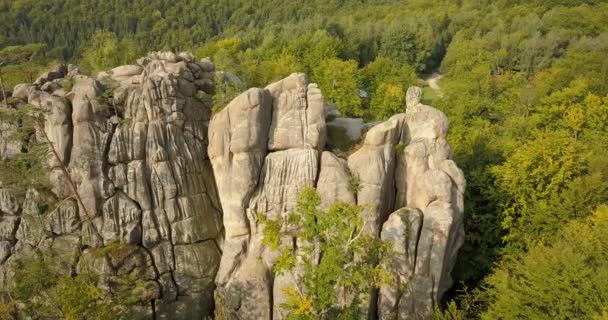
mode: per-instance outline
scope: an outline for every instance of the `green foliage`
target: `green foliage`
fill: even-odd
[[[34,252],[30,254],[21,256],[13,262],[12,269],[14,273],[15,287],[8,288],[10,300],[4,304],[0,304],[0,317],[13,313],[18,309],[20,313],[35,318],[45,318],[52,317],[72,320],[89,319],[103,320],[108,319],[133,319],[133,315],[128,308],[138,302],[143,281],[132,275],[120,279],[120,289],[113,295],[97,287],[98,278],[83,267],[80,274],[70,274],[68,270],[59,267],[62,261],[57,261],[57,257],[47,252]],[[109,256],[118,251],[117,246],[110,244],[110,249],[104,249]]]
[[[523,145],[502,164],[495,167],[493,171],[497,178],[497,185],[501,193],[508,195],[508,201],[501,204],[504,209],[503,214],[503,227],[509,232],[507,239],[513,241],[520,241],[524,242],[539,238],[541,234],[530,229],[543,226],[543,224],[530,224],[531,215],[530,208],[533,203],[550,196],[565,188],[574,179],[587,171],[587,152],[582,144],[573,139],[568,133],[561,131],[554,132],[539,132],[533,141]],[[567,215],[563,218],[555,221],[550,225],[557,226],[567,220]],[[555,217],[556,212],[549,214]],[[568,211],[561,214],[570,214]]]
[[[445,309],[446,310],[442,310],[436,306],[434,309],[433,318],[435,320],[465,320],[466,318],[462,311],[458,309],[457,305],[452,300]]]
[[[341,39],[331,34],[326,30],[321,29],[308,33],[304,34],[292,40],[287,43],[286,50],[295,56],[296,60],[302,63],[306,72],[310,74],[319,63],[324,60],[338,57],[343,50],[343,44]]]
[[[348,181],[348,189],[351,193],[356,194],[360,191],[362,187],[361,184],[361,180],[359,176],[355,175],[351,175]]]
[[[371,94],[371,98],[368,111],[369,117],[375,120],[384,120],[397,113],[405,112],[405,95],[407,88],[417,84],[417,78],[414,69],[405,63],[401,65],[392,60],[385,57],[380,57],[361,69],[362,77],[362,84],[366,91]]]
[[[213,96],[213,112],[219,112],[225,107],[237,96],[242,92],[241,86],[233,80],[226,77],[224,73],[216,73],[215,80],[215,92]],[[205,93],[200,90],[202,96],[198,97],[204,102],[207,98]]]
[[[126,38],[118,39],[116,35],[110,32],[97,31],[93,34],[90,41],[86,42],[82,50],[81,66],[83,70],[92,73],[110,69],[117,66],[133,63],[143,52],[132,39]]]
[[[119,261],[123,260],[131,254],[138,248],[133,245],[128,244],[118,241],[111,241],[103,247],[99,248],[95,248],[91,249],[91,253],[93,257],[101,258],[104,257],[108,257],[115,260]]]
[[[2,85],[6,91],[11,91],[14,86],[21,83],[31,83],[43,72],[53,67],[55,63],[46,57],[44,55],[47,49],[45,44],[33,43],[29,44],[16,46],[0,47],[0,73]]]
[[[257,214],[257,218],[260,223],[264,225],[263,236],[263,244],[273,250],[278,250],[280,246],[280,236],[281,222],[277,220],[273,220],[269,219],[263,214]]]
[[[254,74],[258,74],[258,78],[261,83],[268,84],[281,79],[295,72],[299,72],[303,71],[303,67],[300,64],[296,57],[288,53],[284,53],[271,60],[265,61],[262,62],[257,70]]]
[[[0,62],[21,63],[19,62],[29,61],[33,59],[38,55],[42,54],[46,49],[46,45],[39,43],[31,43],[26,45],[18,46],[8,46],[3,48],[0,52]]]
[[[17,154],[10,158],[0,162],[0,179],[3,183],[3,186],[11,189],[16,197],[22,199],[25,195],[26,191],[31,187],[43,192],[51,189],[47,178],[49,171],[47,160],[49,153],[48,146],[43,143],[36,143],[31,141],[35,131],[35,123],[39,121],[40,116],[34,107],[29,106],[24,106],[18,109],[2,109],[0,112],[0,121],[4,121],[8,123],[14,124],[13,130],[5,138],[7,143],[13,143],[18,145],[22,145],[22,152]]]
[[[116,318],[117,314],[113,305],[107,302],[100,301],[103,297],[103,292],[97,288],[95,279],[89,275],[85,274],[80,274],[75,276],[63,276],[58,279],[56,285],[52,288],[51,296],[54,296],[61,312],[61,315],[66,319],[95,319],[99,320]]]
[[[551,245],[555,236],[570,221],[586,217],[597,206],[608,201],[606,190],[606,147],[605,106],[606,86],[599,79],[606,79],[606,49],[603,32],[607,25],[597,21],[606,14],[600,12],[606,4],[561,7],[537,2],[510,4],[498,2],[486,7],[465,4],[462,10],[469,10],[470,16],[463,15],[451,25],[457,29],[442,62],[442,96],[433,98],[433,103],[448,115],[451,125],[449,137],[455,160],[467,175],[467,190],[465,194],[465,229],[466,239],[453,273],[457,282],[452,299],[465,318],[478,318],[496,299],[495,288],[486,284],[503,264],[516,265],[522,256],[532,248]],[[563,300],[564,308],[572,307],[572,301]],[[494,318],[520,318],[505,316],[493,313]],[[548,313],[534,318],[555,318]],[[454,314],[448,301],[446,312]],[[564,20],[557,22],[555,16],[561,16]],[[523,288],[529,282],[521,282]]]
[[[601,312],[608,301],[608,242],[605,235],[608,230],[608,207],[603,206],[597,209],[589,219],[570,222],[553,240],[549,246],[541,244],[533,247],[521,258],[501,264],[495,274],[489,278],[489,284],[493,289],[494,301],[483,316],[484,319],[590,319]]]
[[[423,87],[423,93],[421,98],[421,102],[424,104],[429,105],[435,105],[434,101],[440,97],[440,95],[437,90],[435,90],[427,86],[428,87]]]
[[[389,29],[382,35],[379,53],[381,57],[389,58],[399,64],[413,65],[417,65],[417,61],[416,54],[417,52],[415,34],[412,33],[411,29],[405,26],[397,25]]]
[[[284,247],[273,269],[279,275],[294,273],[297,281],[295,287],[281,288],[288,297],[288,301],[282,307],[289,311],[288,319],[346,319],[363,317],[358,305],[369,293],[371,289],[389,281],[390,277],[381,262],[388,257],[390,246],[375,237],[364,232],[365,227],[360,217],[363,208],[352,204],[337,202],[326,211],[318,209],[321,201],[319,196],[314,189],[304,188],[297,201],[297,209],[289,215],[285,221],[271,221],[262,216],[260,221],[264,226],[264,241],[272,247],[279,248],[279,232],[282,226],[294,231],[299,243],[298,249]],[[348,297],[345,304],[338,304],[339,293],[344,297]],[[266,234],[275,234],[271,238]],[[296,268],[302,272],[293,272]]]
[[[43,292],[54,285],[58,279],[52,269],[52,262],[50,257],[45,257],[35,254],[33,254],[16,261],[14,269],[16,282],[12,294],[16,299],[25,300],[38,293]]]
[[[417,85],[417,80],[416,73],[412,67],[406,64],[399,64],[392,60],[385,57],[379,57],[361,69],[362,76],[362,80],[364,87],[367,91],[372,93],[376,91],[379,86],[383,83],[398,85],[406,89],[410,86]]]
[[[595,0],[464,1],[313,1],[309,2],[188,0],[175,2],[103,2],[86,0],[74,5],[65,1],[43,0],[0,0],[0,56],[18,57],[1,69],[7,90],[17,83],[31,82],[56,59],[73,61],[81,57],[91,71],[129,62],[145,50],[193,50],[199,57],[210,56],[219,70],[230,71],[242,78],[246,87],[262,87],[293,72],[307,72],[313,82],[319,83],[327,102],[336,104],[344,115],[382,120],[403,109],[403,92],[416,81],[416,72],[432,72],[439,66],[443,76],[441,96],[425,87],[424,101],[444,111],[450,120],[450,141],[454,159],[466,174],[465,213],[465,242],[454,270],[455,289],[448,293],[440,319],[478,318],[491,305],[490,315],[507,318],[524,310],[537,318],[574,317],[573,309],[581,310],[581,318],[606,316],[606,309],[592,306],[598,301],[583,275],[580,292],[561,299],[562,305],[556,305],[528,270],[518,269],[518,263],[532,269],[532,253],[539,260],[547,259],[570,271],[567,262],[579,268],[580,260],[560,241],[553,243],[572,223],[588,216],[597,206],[608,201],[608,80],[608,2]],[[15,175],[10,186],[20,189],[19,181],[32,180],[26,171],[37,172],[36,160],[20,159],[2,164],[0,175]],[[271,239],[287,222],[271,221],[266,243],[280,250],[280,269],[288,270],[294,266],[293,254],[282,249],[279,238]],[[291,290],[292,308],[307,317],[314,317],[318,298]],[[216,108],[224,107],[236,92],[220,88],[215,98]],[[340,144],[345,133],[330,130],[330,148],[346,151]],[[562,246],[567,253],[562,261],[546,253]],[[539,265],[538,269],[570,277],[557,269]],[[509,292],[497,278],[517,284]],[[507,309],[507,293],[515,296],[513,309]],[[529,298],[536,298],[550,306],[542,310]],[[594,261],[601,252],[592,251],[587,260]],[[199,99],[210,102],[211,96],[199,92]],[[583,294],[589,303],[583,306],[579,303]],[[358,89],[369,95],[360,99]]]
[[[241,51],[243,47],[242,40],[238,37],[231,37],[227,38],[221,39],[215,42],[210,42],[193,52],[197,57],[214,57],[214,63],[222,69],[231,65],[231,61],[226,61],[221,58],[229,59],[229,57],[237,55]]]
[[[24,311],[27,315],[35,317],[45,317],[52,316],[67,319],[113,319],[117,314],[112,310],[113,306],[100,300],[103,294],[96,286],[96,280],[86,273],[74,276],[58,274],[53,266],[55,262],[53,257],[34,253],[16,261],[13,270],[15,274],[15,286],[11,293],[11,297],[17,301],[24,303],[26,307]]]
[[[380,38],[380,45],[378,56],[385,57],[390,59],[399,65],[408,65],[413,66],[416,71],[430,70],[438,64],[445,49],[447,38],[446,30],[439,29],[445,26],[448,21],[446,16],[414,16],[412,15],[397,21],[393,21],[383,32]]]
[[[405,97],[406,99],[406,92],[403,86],[393,84],[381,83],[374,93],[370,106],[370,112],[375,120],[385,120],[397,113],[405,112],[406,106]]]
[[[324,96],[327,102],[335,104],[343,115],[359,117],[364,115],[361,98],[357,94],[361,86],[361,80],[356,61],[353,60],[343,61],[336,59],[328,59],[321,62],[313,71],[313,76],[321,89],[325,94]]]

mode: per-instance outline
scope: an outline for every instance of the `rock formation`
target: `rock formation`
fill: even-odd
[[[8,189],[1,189],[3,211],[0,215],[1,258],[0,274],[10,272],[10,262],[25,252],[57,243],[74,257],[68,267],[74,269],[83,265],[100,274],[100,286],[111,289],[116,277],[135,273],[145,284],[146,289],[142,296],[143,312],[161,319],[189,319],[210,313],[213,307],[214,281],[221,257],[222,215],[214,179],[207,153],[207,131],[211,115],[209,102],[203,98],[213,91],[214,67],[209,61],[197,62],[190,54],[152,53],[132,65],[119,67],[94,77],[81,75],[76,68],[62,68],[44,75],[33,84],[17,86],[14,96],[45,111],[46,117],[42,131],[36,134],[38,142],[48,139],[57,156],[49,154],[51,189],[60,202],[51,213],[32,212],[14,201]],[[10,143],[3,141],[5,158],[15,153]],[[113,258],[111,250],[101,250],[115,247],[123,251],[119,259]],[[35,220],[43,220],[44,229],[36,230]],[[77,188],[76,194],[71,188],[70,179]]]
[[[262,89],[252,88],[239,95],[222,110],[211,116],[211,97],[214,89],[215,69],[209,60],[196,61],[191,55],[158,52],[138,60],[137,64],[119,67],[95,76],[83,76],[76,67],[59,68],[40,77],[34,84],[17,86],[12,96],[46,111],[44,120],[32,139],[53,146],[48,158],[51,206],[44,206],[42,191],[32,188],[19,200],[9,185],[0,186],[0,286],[11,287],[11,266],[19,257],[34,250],[52,250],[67,270],[83,273],[83,267],[100,275],[98,287],[112,292],[120,276],[135,275],[143,284],[139,305],[134,311],[156,319],[193,319],[210,315],[214,308],[227,319],[285,319],[283,288],[290,285],[293,278],[273,275],[272,268],[279,254],[262,245],[262,227],[257,215],[261,213],[272,219],[286,216],[295,206],[295,200],[304,187],[316,188],[325,207],[338,200],[364,205],[365,231],[391,243],[395,255],[388,267],[395,281],[382,287],[368,306],[372,319],[428,319],[433,305],[451,284],[450,273],[463,238],[462,224],[464,176],[452,160],[446,138],[449,125],[444,113],[420,103],[420,88],[409,88],[407,111],[374,126],[366,133],[360,148],[344,160],[326,149],[326,111],[320,89],[303,74],[294,74]],[[0,121],[0,159],[7,160],[27,150],[28,141],[11,141],[8,136],[19,127],[19,122]],[[294,246],[298,242],[285,230],[281,233],[283,246]],[[358,191],[349,186],[354,178],[361,182]]]
[[[274,277],[271,269],[278,256],[261,245],[262,234],[255,214],[262,213],[271,218],[284,217],[294,208],[294,199],[304,186],[316,187],[325,206],[339,200],[367,206],[361,217],[365,222],[366,231],[392,243],[396,258],[389,268],[395,275],[395,283],[382,288],[379,293],[377,314],[380,319],[411,319],[429,316],[433,305],[451,284],[449,273],[463,239],[462,221],[464,181],[463,175],[450,158],[450,150],[446,138],[449,125],[444,113],[420,103],[420,88],[411,88],[408,92],[408,111],[373,127],[367,132],[361,148],[344,160],[324,150],[325,126],[322,98],[316,85],[309,83],[303,74],[295,74],[263,89],[251,89],[237,97],[211,120],[209,154],[213,166],[223,210],[226,235],[221,265],[217,280],[216,300],[229,319],[284,319],[284,313],[280,306],[284,301],[281,289],[289,284],[289,277]],[[360,180],[361,188],[354,195],[349,189],[349,181],[354,174]],[[293,243],[287,231],[283,243]]]

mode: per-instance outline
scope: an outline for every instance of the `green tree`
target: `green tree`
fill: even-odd
[[[534,214],[538,212],[532,209],[536,203],[562,191],[571,181],[587,172],[589,155],[584,145],[574,139],[566,131],[546,132],[537,132],[535,139],[524,144],[501,165],[494,167],[493,171],[497,178],[498,196],[504,199],[501,204],[503,211],[503,226],[508,232],[506,240],[526,244],[538,239],[545,234],[540,227],[544,224],[529,223],[535,219]],[[561,223],[567,221],[567,212],[562,212]],[[559,212],[552,212],[551,215],[559,215]]]
[[[236,79],[231,79],[227,77],[225,73],[221,72],[217,72],[215,78],[215,92],[212,99],[213,107],[213,112],[219,112],[226,106],[237,96],[243,91],[242,84],[236,82]],[[202,91],[198,91],[199,99],[209,102],[208,95]]]
[[[404,86],[388,83],[380,83],[379,85],[373,94],[369,110],[371,117],[377,120],[384,120],[397,113],[405,112],[406,106],[405,102],[406,92],[403,87]]]
[[[42,73],[48,69],[52,68],[55,63],[44,56],[47,49],[46,45],[37,43],[15,46],[10,46],[0,49],[0,95],[12,90],[13,87],[18,84],[32,82]]]
[[[417,77],[414,69],[410,66],[405,64],[399,65],[392,60],[384,57],[379,57],[361,69],[363,87],[370,93],[374,93],[381,83],[388,83],[402,86],[405,90],[410,86],[417,85]]]
[[[294,56],[286,52],[278,56],[269,60],[262,61],[259,65],[257,72],[254,74],[258,75],[258,79],[260,86],[264,86],[275,81],[277,81],[295,72],[302,72],[303,68],[295,56]]]
[[[53,317],[59,317],[70,320],[91,319],[102,320],[115,318],[121,315],[121,311],[117,309],[116,301],[104,300],[104,293],[96,287],[96,280],[91,274],[85,273],[74,275],[60,273],[55,258],[49,255],[40,253],[33,253],[16,260],[13,269],[15,276],[15,285],[10,296],[19,302],[25,304],[25,314],[36,318]]]
[[[417,69],[421,69],[418,63],[416,56],[417,49],[416,44],[416,36],[411,29],[404,25],[394,25],[387,29],[382,36],[379,53],[378,53],[380,57],[386,57],[399,64],[414,65]]]
[[[534,246],[520,259],[509,261],[500,265],[496,273],[490,277],[489,283],[494,301],[483,315],[482,319],[591,319],[595,316],[599,316],[608,301],[608,239],[604,236],[608,231],[608,207],[604,206],[597,209],[589,219],[568,223],[560,234],[547,245],[542,244]]]
[[[405,95],[407,88],[417,84],[417,78],[413,68],[408,65],[399,65],[387,58],[383,57],[379,57],[361,70],[362,78],[362,84],[366,91],[370,93],[371,97],[369,105],[369,117],[378,120],[384,120],[396,113],[405,112]]]
[[[238,68],[239,62],[238,56],[242,49],[242,42],[240,38],[236,37],[231,37],[229,38],[224,38],[217,41],[213,41],[206,44],[201,48],[194,50],[194,55],[200,58],[211,57],[218,70],[229,71],[238,71],[234,68]]]
[[[304,188],[297,201],[297,208],[283,221],[268,220],[264,215],[259,215],[259,219],[264,225],[264,236],[263,243],[275,251],[281,248],[279,233],[282,227],[293,230],[300,244],[297,249],[287,248],[281,250],[280,257],[272,269],[278,275],[293,273],[297,279],[295,287],[282,288],[290,299],[283,307],[289,312],[288,319],[348,319],[364,317],[361,305],[363,298],[368,296],[371,290],[388,281],[390,277],[381,262],[388,257],[390,246],[372,235],[365,234],[363,222],[360,217],[363,207],[341,202],[334,203],[326,210],[319,209],[321,199],[314,189]]]
[[[42,54],[47,49],[46,45],[38,43],[34,43],[30,44],[17,46],[10,46],[3,48],[0,52],[0,62],[5,62],[18,63],[32,60],[37,56]]]
[[[91,72],[97,72],[109,69],[121,65],[134,63],[137,58],[142,54],[141,50],[135,42],[129,38],[118,39],[116,35],[110,32],[99,31],[94,34],[89,42],[84,45],[81,62],[81,67],[85,70]]]
[[[342,114],[349,116],[363,116],[364,112],[361,99],[358,95],[358,90],[361,89],[361,78],[356,61],[352,60],[344,61],[332,58],[323,61],[313,70],[313,80],[318,83],[327,101],[336,105]]]
[[[324,60],[337,57],[343,49],[343,45],[341,39],[333,36],[325,30],[318,30],[313,33],[307,33],[290,41],[287,45],[287,50],[295,55],[298,60],[302,62],[306,72],[311,73],[315,67],[321,63]]]

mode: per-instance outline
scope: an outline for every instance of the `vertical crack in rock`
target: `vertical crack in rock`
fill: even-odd
[[[105,180],[110,181],[112,181],[111,180],[108,175],[109,171],[109,158],[110,146],[117,127],[117,123],[112,123],[110,128],[109,133],[104,144],[103,150],[102,153],[102,172]],[[118,121],[118,119],[115,120]]]

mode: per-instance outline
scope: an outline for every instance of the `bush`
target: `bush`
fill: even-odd
[[[288,319],[347,319],[364,317],[365,310],[361,307],[369,296],[370,290],[388,282],[391,278],[381,262],[389,256],[391,246],[370,234],[366,234],[364,223],[360,217],[363,207],[342,202],[336,202],[326,211],[319,210],[320,198],[313,188],[304,188],[297,201],[297,208],[284,220],[270,221],[265,217],[259,221],[264,225],[263,243],[275,251],[280,247],[279,232],[283,225],[293,231],[301,245],[297,248],[284,248],[272,270],[278,275],[292,273],[297,266],[299,272],[293,273],[296,278],[296,287],[281,288],[288,297],[288,301],[281,306],[289,312]],[[340,301],[339,296],[343,297],[345,301]]]

